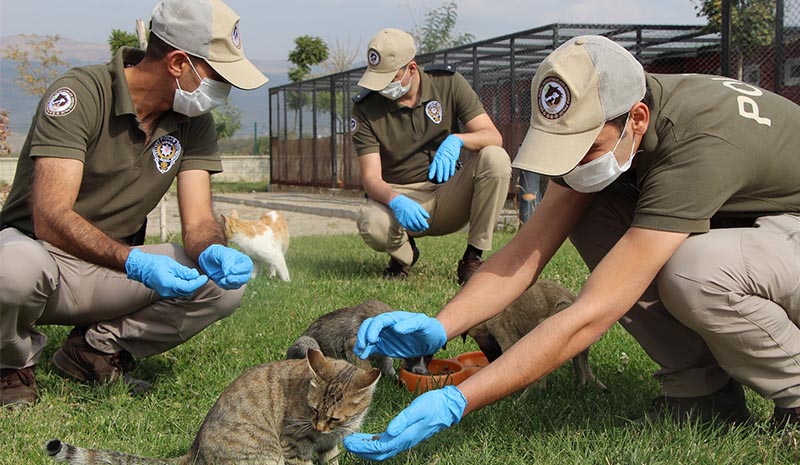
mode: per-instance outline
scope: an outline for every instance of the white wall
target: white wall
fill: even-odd
[[[216,182],[263,182],[269,180],[269,156],[223,156],[222,159],[224,172],[213,176],[212,180]],[[0,157],[0,180],[10,184],[13,180],[16,169],[17,159],[15,158]]]

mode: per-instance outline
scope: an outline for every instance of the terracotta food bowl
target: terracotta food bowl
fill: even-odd
[[[399,369],[399,377],[402,384],[412,393],[420,394],[429,390],[436,389],[449,385],[457,385],[489,363],[481,351],[476,351],[462,354],[450,359],[432,359],[428,366],[429,375],[419,375],[408,371],[403,368]]]

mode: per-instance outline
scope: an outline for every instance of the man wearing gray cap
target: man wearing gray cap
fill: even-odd
[[[662,391],[644,418],[742,423],[752,420],[742,390],[743,383],[774,403],[773,423],[800,426],[800,204],[798,148],[800,144],[800,107],[789,100],[743,82],[718,76],[647,74],[628,51],[604,37],[582,35],[561,45],[542,62],[530,86],[533,105],[530,129],[513,166],[555,177],[539,207],[513,240],[490,258],[435,318],[413,313],[389,313],[364,322],[355,349],[362,358],[377,353],[402,358],[431,353],[451,339],[501,311],[531,285],[568,236],[592,272],[574,304],[536,327],[500,358],[458,386],[424,393],[391,423],[377,441],[364,440],[360,433],[345,439],[345,447],[361,456],[377,460],[385,459],[460,421],[462,416],[504,397],[543,377],[589,346],[619,320],[660,367],[656,374]]]
[[[356,222],[361,236],[372,249],[390,254],[390,262],[383,275],[389,279],[404,279],[420,255],[413,238],[451,234],[469,224],[467,247],[457,266],[458,284],[463,284],[482,263],[482,252],[491,248],[494,227],[507,195],[511,170],[509,156],[502,147],[502,137],[485,111],[477,95],[462,76],[450,67],[441,65],[420,69],[415,60],[416,49],[411,35],[398,29],[383,29],[370,41],[367,57],[368,67],[358,84],[367,90],[354,97],[353,116],[350,124],[364,188],[369,198]]]
[[[12,189],[0,217],[0,405],[30,404],[38,397],[34,369],[48,340],[35,326],[51,324],[75,326],[52,360],[62,375],[84,382],[125,381],[134,392],[148,390],[148,383],[132,378],[133,356],[145,357],[164,352],[189,339],[213,322],[232,313],[239,305],[253,266],[248,256],[227,247],[220,225],[215,220],[211,207],[210,174],[223,171],[211,110],[225,101],[232,86],[252,90],[268,81],[244,56],[238,16],[220,0],[164,0],[154,8],[147,51],[122,48],[107,65],[86,66],[68,71],[50,86],[39,106],[21,153]],[[176,180],[184,246],[165,244],[143,246],[146,217]]]

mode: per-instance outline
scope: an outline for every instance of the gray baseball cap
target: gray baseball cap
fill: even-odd
[[[550,176],[560,176],[572,170],[586,154],[606,122],[628,112],[635,103],[641,101],[645,94],[645,74],[641,64],[625,48],[605,37],[592,35],[574,37],[557,48],[541,63],[531,82],[531,118],[530,127],[512,165],[513,167]]]
[[[238,88],[247,90],[256,88],[268,82],[268,78],[261,73],[244,55],[239,26],[240,17],[221,0],[163,0],[156,5],[151,18],[151,32],[170,45],[192,55],[203,59],[230,84]]]

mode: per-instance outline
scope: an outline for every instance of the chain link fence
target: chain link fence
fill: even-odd
[[[702,26],[554,24],[436,52],[417,56],[417,62],[422,67],[431,64],[451,64],[468,80],[479,95],[486,110],[502,134],[505,148],[513,159],[528,129],[531,111],[530,82],[541,61],[557,46],[575,36],[589,34],[605,35],[630,50],[648,72],[724,74],[781,94],[796,102],[800,102],[800,0],[776,0],[771,14],[758,41],[745,41],[738,36],[713,32]],[[358,164],[350,134],[351,97],[359,92],[357,84],[366,67],[360,67],[340,73],[270,89],[269,106],[270,125],[271,183],[279,184],[360,189],[361,185]]]

